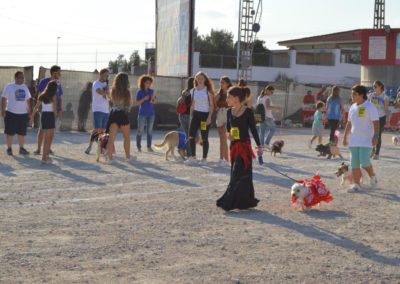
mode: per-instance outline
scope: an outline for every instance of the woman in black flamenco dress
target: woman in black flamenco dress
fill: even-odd
[[[255,198],[252,174],[252,161],[255,157],[251,145],[249,129],[257,145],[257,153],[261,155],[262,151],[258,134],[252,109],[245,107],[243,103],[246,97],[250,92],[249,88],[233,87],[228,92],[228,105],[232,108],[228,110],[227,119],[227,130],[229,138],[231,141],[230,149],[231,163],[231,178],[227,189],[223,196],[216,202],[217,206],[227,211],[235,209],[249,209],[257,206],[259,200]]]

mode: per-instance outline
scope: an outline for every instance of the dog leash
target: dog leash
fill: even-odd
[[[286,174],[281,172],[278,170],[273,168],[267,164],[266,165],[267,167],[279,174],[287,178],[292,181],[297,182],[299,181],[291,177]]]

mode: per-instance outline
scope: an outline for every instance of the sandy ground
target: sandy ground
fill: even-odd
[[[95,156],[82,154],[86,146],[87,135],[79,133],[58,133],[54,147],[56,166],[40,166],[39,157],[6,156],[3,149],[0,154],[0,283],[400,283],[400,205],[399,148],[390,144],[391,133],[385,134],[381,159],[373,162],[379,177],[379,189],[365,188],[362,193],[349,194],[340,184],[334,173],[341,160],[326,160],[307,148],[306,141],[309,137],[310,129],[277,130],[277,137],[286,141],[283,155],[272,159],[268,152],[264,156],[265,164],[254,168],[256,195],[261,201],[256,210],[226,213],[216,207],[215,202],[225,191],[229,178],[229,168],[217,167],[218,143],[216,132],[211,133],[210,165],[201,168],[186,167],[180,163],[163,161],[163,152],[139,154],[137,163],[130,165],[123,162],[121,136],[117,145],[117,164],[95,163]],[[282,171],[295,178],[309,178],[316,172],[320,173],[335,199],[332,203],[306,213],[300,212],[291,206],[289,193],[292,182],[272,171],[269,166]],[[30,130],[26,149],[34,151],[35,134]],[[160,141],[162,133],[155,133],[155,142]],[[345,159],[349,156],[347,149],[341,149]],[[4,146],[4,135],[0,135],[0,141]]]

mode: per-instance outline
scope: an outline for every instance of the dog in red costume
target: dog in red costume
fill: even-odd
[[[310,180],[301,180],[297,182],[292,186],[291,190],[292,204],[299,204],[303,210],[308,209],[323,202],[330,203],[333,199],[333,198],[323,182],[319,176],[315,176]]]

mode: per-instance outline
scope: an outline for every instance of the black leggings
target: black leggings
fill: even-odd
[[[333,143],[335,142],[335,131],[338,129],[339,125],[339,120],[332,119],[328,119],[328,121],[330,129],[330,142]]]
[[[386,122],[386,116],[384,116],[379,118],[379,132],[378,141],[376,147],[374,147],[374,154],[379,155],[381,147],[382,141],[382,132],[384,131],[384,127]]]
[[[207,112],[203,112],[193,111],[193,116],[190,122],[189,129],[189,141],[191,156],[194,157],[196,156],[196,143],[195,141],[196,135],[199,129],[200,129],[202,141],[203,151],[203,158],[207,158],[209,147],[208,135],[210,126],[208,125],[207,124],[206,130],[201,130],[201,122],[205,123],[207,120],[209,113]]]

